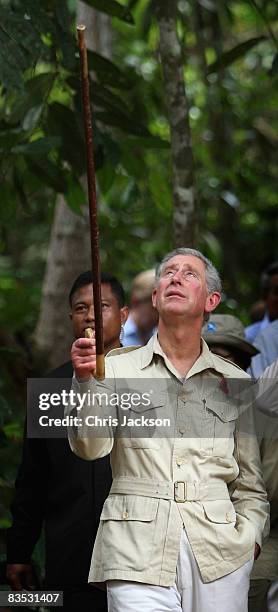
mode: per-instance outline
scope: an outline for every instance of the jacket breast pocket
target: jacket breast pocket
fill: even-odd
[[[239,557],[245,554],[249,550],[253,550],[255,543],[255,529],[249,520],[245,517],[236,514],[234,507],[231,501],[227,500],[217,500],[213,501],[204,501],[203,506],[206,519],[213,538],[217,541],[223,558],[228,561]]]
[[[201,450],[206,454],[224,458],[231,458],[234,451],[234,435],[236,423],[238,416],[238,410],[233,403],[214,401],[213,398],[204,403],[204,409],[202,417],[202,425]]]
[[[133,405],[121,415],[121,421],[117,431],[117,435],[123,447],[138,449],[142,449],[159,450],[161,446],[161,440],[163,436],[169,435],[167,425],[165,430],[163,425],[167,410],[166,402],[164,396],[160,396],[152,399],[150,405]]]
[[[130,570],[141,571],[147,568],[150,560],[152,551],[155,531],[154,526],[157,513],[159,500],[145,497],[130,495],[110,495],[105,502],[100,519],[102,526],[102,554],[103,568],[107,570],[117,569],[120,570],[125,569]]]

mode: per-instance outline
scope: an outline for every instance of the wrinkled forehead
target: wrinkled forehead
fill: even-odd
[[[186,269],[186,268],[198,271],[204,274],[205,270],[205,265],[203,261],[199,258],[195,256],[191,255],[176,255],[163,264],[162,272],[169,268],[182,269]]]

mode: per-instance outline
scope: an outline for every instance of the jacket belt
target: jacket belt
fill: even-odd
[[[135,495],[172,500],[178,503],[183,503],[187,501],[197,501],[230,499],[227,484],[221,481],[204,483],[200,482],[178,481],[174,482],[170,481],[165,481],[159,482],[145,479],[127,478],[117,478],[113,479],[110,495],[116,494]]]

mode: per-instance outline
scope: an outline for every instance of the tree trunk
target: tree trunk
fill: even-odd
[[[211,154],[219,181],[217,206],[219,211],[218,236],[222,252],[222,266],[225,278],[224,287],[226,293],[236,297],[239,289],[238,285],[239,255],[237,245],[238,212],[222,198],[226,193],[235,192],[229,177],[229,170],[233,156],[233,142],[231,128],[232,123],[230,113],[230,106],[227,98],[227,94],[223,86],[223,80],[225,75],[223,70],[218,71],[214,82],[210,83],[207,77],[207,67],[205,55],[206,46],[214,48],[217,60],[223,54],[223,35],[220,18],[221,4],[215,3],[215,11],[205,11],[198,0],[194,0],[195,31],[203,77],[207,90],[209,125],[213,135],[210,145]],[[203,37],[206,32],[206,38]]]
[[[165,86],[165,90],[171,136],[173,179],[173,195],[174,205],[173,218],[175,242],[176,246],[195,246],[197,233],[197,203],[194,179],[194,167],[189,120],[189,107],[185,88],[181,47],[177,34],[176,23],[177,0],[155,0],[155,8],[160,34],[160,54]]]
[[[72,212],[66,204],[62,195],[58,197],[49,246],[45,275],[43,285],[40,314],[34,337],[36,347],[39,353],[43,354],[45,361],[45,369],[56,367],[70,358],[70,347],[73,339],[72,334],[72,328],[69,318],[68,294],[75,278],[83,271],[90,269],[90,246],[89,221],[87,208],[82,217]],[[99,13],[83,3],[79,1],[78,6],[77,22],[86,24],[87,28],[86,40],[88,48],[93,49],[109,57],[111,53],[111,35],[108,17]]]
[[[48,366],[53,367],[66,361],[69,357],[69,350],[72,339],[72,329],[69,317],[69,311],[68,294],[76,276],[90,267],[90,250],[88,226],[89,221],[86,216],[77,216],[69,208],[61,195],[57,200],[55,215],[50,240],[45,277],[43,285],[41,309],[35,337],[36,344],[39,350],[47,356]]]

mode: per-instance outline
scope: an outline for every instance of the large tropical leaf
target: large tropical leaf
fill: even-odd
[[[50,92],[55,80],[56,76],[54,72],[46,72],[48,73],[43,73],[31,78],[25,82],[25,91],[22,95],[17,97],[16,101],[12,108],[9,118],[9,124],[17,123],[23,119],[30,110],[41,106]]]
[[[31,158],[29,159],[26,158],[26,162],[30,170],[46,185],[53,189],[58,193],[64,193],[66,189],[66,181],[64,175],[62,171],[57,164],[55,164],[45,157],[40,158],[36,159]]]
[[[64,159],[70,163],[70,164],[79,175],[84,172],[85,166],[85,150],[83,134],[80,130],[80,128],[77,115],[69,107],[57,102],[55,102],[49,106],[46,127],[47,133],[54,137],[57,133],[61,138],[61,152]]]
[[[216,61],[209,65],[207,70],[207,74],[211,74],[227,67],[236,61],[244,56],[250,50],[261,42],[267,39],[265,36],[261,36],[257,37],[254,37],[244,42],[237,45],[231,49],[223,53]]]
[[[95,119],[100,121],[104,124],[113,127],[119,128],[123,131],[133,135],[145,137],[151,136],[147,128],[141,124],[139,124],[136,117],[128,116],[123,113],[118,112],[114,112],[113,114],[106,112],[94,112]]]
[[[91,99],[94,107],[95,103],[100,106],[109,111],[119,111],[128,114],[129,110],[127,106],[125,101],[122,96],[116,94],[101,84],[96,82],[92,80],[90,89],[91,93]]]
[[[101,55],[95,52],[88,51],[88,62],[90,71],[94,71],[98,76],[103,84],[105,83],[115,88],[122,89],[130,89],[133,85],[135,81],[136,75],[133,79],[130,71],[128,74],[124,72],[117,67],[116,64],[105,58]]]
[[[11,149],[11,153],[16,154],[22,154],[28,156],[33,156],[38,157],[36,156],[47,154],[51,149],[55,148],[60,145],[60,141],[59,137],[43,137],[45,138],[40,138],[31,142],[21,143],[15,146]]]

